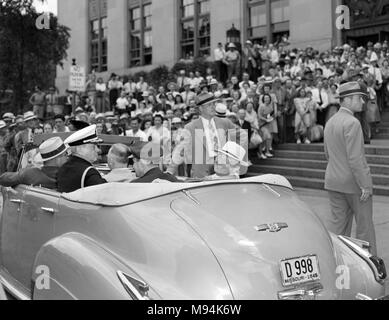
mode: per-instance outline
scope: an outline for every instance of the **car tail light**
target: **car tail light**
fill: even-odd
[[[149,292],[150,288],[149,287],[146,283],[120,271],[116,271],[119,279],[126,290],[130,295],[133,300],[151,300],[149,296]]]
[[[373,272],[377,281],[381,283],[387,278],[387,274],[385,265],[384,261],[380,258],[372,255],[369,251],[370,245],[366,242],[344,236],[338,236],[339,239],[348,247],[365,261],[369,265]]]

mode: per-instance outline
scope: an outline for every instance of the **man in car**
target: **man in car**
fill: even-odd
[[[176,177],[168,173],[164,173],[160,170],[159,165],[163,153],[160,146],[156,144],[151,143],[139,142],[134,142],[130,148],[131,153],[133,157],[134,163],[134,169],[138,178],[131,183],[149,183],[161,181],[178,182]]]
[[[122,144],[116,144],[111,147],[108,153],[107,158],[108,166],[112,171],[108,174],[103,177],[107,182],[111,182],[128,183],[132,181],[136,178],[135,174],[128,168],[129,158],[131,155],[131,151],[126,145]]]
[[[69,193],[87,187],[106,183],[107,181],[101,177],[100,173],[93,167],[93,163],[97,161],[98,157],[98,148],[96,144],[101,142],[97,135],[96,128],[96,124],[85,128],[73,134],[65,140],[65,144],[71,148],[72,153],[67,163],[64,164],[60,169],[58,173],[58,191],[64,193]]]
[[[59,168],[67,161],[67,148],[60,137],[54,137],[40,144],[39,150],[44,166],[41,168],[31,168],[22,170],[16,173],[6,173],[0,176],[0,185],[7,187],[14,187],[22,184],[24,185],[41,186],[45,188],[55,190],[57,187],[57,179],[56,179]]]

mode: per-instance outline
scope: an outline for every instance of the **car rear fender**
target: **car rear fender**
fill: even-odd
[[[120,262],[114,255],[90,238],[78,233],[68,233],[52,240],[44,245],[38,253],[34,263],[34,272],[32,277],[33,299],[40,300],[66,300],[70,299],[91,300],[119,300],[137,298],[135,295],[129,293],[129,289],[120,278],[124,274],[135,280],[137,284],[145,284],[142,279],[129,268]],[[157,294],[151,290],[147,287],[147,291],[154,296]]]
[[[374,272],[373,271],[371,266],[360,256],[356,253],[343,241],[337,236],[333,234],[330,234],[334,245],[334,249],[337,263],[337,281],[336,285],[341,294],[341,299],[356,299],[355,293],[359,293],[375,299],[382,297],[385,295],[384,281],[378,281]]]

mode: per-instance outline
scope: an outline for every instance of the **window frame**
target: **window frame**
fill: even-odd
[[[184,16],[184,0],[176,0],[179,1],[179,8],[180,16],[178,20],[179,26],[178,25],[180,37],[179,46],[179,55],[181,58],[185,58],[183,48],[186,47],[193,46],[193,57],[195,58],[201,56],[201,52],[208,50],[210,56],[211,54],[211,26],[210,22],[211,14],[210,10],[207,12],[201,13],[200,10],[201,7],[200,2],[208,2],[210,6],[211,0],[193,0],[194,10],[194,14],[191,16]],[[183,37],[184,24],[189,22],[193,22],[194,30],[194,37],[192,41],[190,41],[191,39],[185,41]],[[209,33],[205,35],[200,35],[200,23],[202,19],[208,19],[209,25]],[[201,40],[209,38],[209,46],[201,47]]]
[[[99,7],[97,16],[95,17],[88,16],[89,24],[89,67],[90,71],[100,72],[104,72],[108,70],[108,41],[107,32],[108,26],[106,22],[104,25],[103,20],[107,19],[108,12],[102,14],[103,0],[99,0]],[[95,23],[97,23],[97,37],[93,37],[95,29]],[[94,49],[97,45],[97,55],[94,55],[95,50]],[[87,5],[91,6],[91,1],[89,1]],[[105,55],[104,52],[103,47],[105,47]]]
[[[246,24],[247,36],[248,39],[253,41],[264,37],[267,41],[269,43],[273,42],[273,35],[277,26],[283,25],[287,23],[289,24],[290,20],[286,20],[281,22],[274,22],[272,8],[274,7],[274,3],[281,2],[285,0],[246,0],[246,14],[247,20]],[[264,25],[256,26],[251,26],[251,9],[260,5],[265,5],[266,11],[266,22]],[[260,33],[265,33],[262,35],[254,35],[254,29],[262,29]],[[281,32],[290,33],[290,26],[288,30],[280,31],[276,32]],[[290,11],[291,1],[289,0],[289,9]],[[285,16],[285,11],[283,13]]]
[[[128,27],[129,43],[128,58],[129,68],[139,67],[140,66],[151,65],[153,62],[153,53],[152,30],[152,0],[139,0],[135,3],[128,2],[128,8],[129,16]],[[138,8],[140,11],[140,17],[135,20],[140,20],[140,29],[132,29],[133,23],[132,16],[132,10],[137,10]],[[147,49],[145,45],[145,34],[150,31],[151,37],[151,46],[150,52],[147,52]],[[139,48],[133,48],[133,38],[138,36],[140,40],[140,44]],[[150,14],[146,15],[145,12],[145,7],[150,5]],[[150,20],[150,25],[146,25],[147,18],[151,19]],[[133,54],[135,53],[140,53],[135,56]],[[139,63],[133,63],[137,61]]]

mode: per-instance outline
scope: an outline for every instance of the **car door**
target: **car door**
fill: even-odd
[[[18,238],[19,228],[25,204],[24,201],[25,187],[22,186],[15,189],[2,187],[3,207],[1,213],[1,236],[0,240],[1,250],[1,268],[14,278],[17,279],[17,275],[20,274],[19,265]]]
[[[59,193],[54,191],[38,187],[28,187],[25,194],[24,199],[25,204],[21,219],[19,230],[19,240],[18,238],[20,257],[20,268],[21,272],[17,279],[27,288],[29,288],[31,284],[31,277],[33,272],[37,272],[37,270],[32,270],[36,256],[41,247],[53,237],[55,216],[58,212]]]

